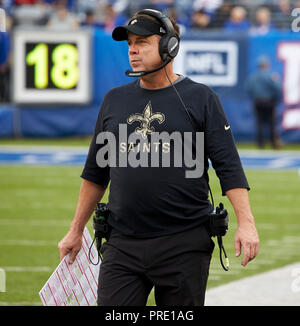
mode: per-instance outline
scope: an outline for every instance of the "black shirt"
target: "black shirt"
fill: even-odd
[[[232,134],[222,106],[216,94],[207,86],[197,83],[186,77],[176,84],[176,88],[189,112],[187,113],[179,97],[172,86],[154,90],[142,88],[138,80],[113,89],[107,93],[102,103],[88,155],[81,177],[100,185],[107,187],[110,181],[109,206],[110,212],[109,223],[121,233],[138,237],[154,237],[179,232],[206,221],[208,213],[212,212],[212,206],[208,198],[208,178],[209,158],[220,181],[223,196],[227,190],[235,188],[249,188],[234,142]],[[138,149],[129,143],[125,144],[119,140],[119,128],[121,124],[127,127],[128,136],[144,129],[144,138],[149,139],[151,132],[168,133],[178,132],[184,137],[184,132],[204,132],[204,171],[202,176],[198,178],[186,178],[186,172],[189,168],[184,163],[179,167],[173,165],[174,145],[172,141],[168,144],[159,144],[147,151],[149,156],[153,150],[163,152],[170,150],[171,163],[169,167],[162,167],[161,158],[159,167],[131,167],[110,166],[100,167],[96,161],[97,154],[104,145],[96,141],[98,134],[104,132],[111,132],[116,138],[116,156],[120,155],[120,151],[128,153]],[[145,127],[138,118],[154,116],[158,119],[154,119]],[[193,149],[197,145],[194,136]]]

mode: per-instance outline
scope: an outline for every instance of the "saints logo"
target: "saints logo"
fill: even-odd
[[[151,101],[149,101],[149,102],[146,106],[142,114],[137,113],[130,115],[126,123],[131,124],[136,121],[140,123],[140,127],[137,127],[135,130],[136,133],[140,133],[145,140],[147,138],[147,134],[150,134],[155,131],[154,127],[149,125],[155,120],[157,120],[160,124],[164,122],[165,121],[165,117],[163,113],[157,112],[152,114],[152,110]]]

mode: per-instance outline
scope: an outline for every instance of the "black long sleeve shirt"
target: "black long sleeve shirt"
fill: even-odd
[[[142,88],[138,80],[113,89],[107,93],[102,103],[85,166],[81,177],[100,185],[107,187],[110,181],[109,206],[110,212],[109,223],[121,233],[137,237],[154,237],[179,232],[205,222],[208,214],[212,211],[212,206],[208,198],[208,177],[209,159],[219,178],[223,196],[227,190],[235,188],[249,188],[234,141],[230,127],[219,99],[211,89],[203,84],[197,83],[186,77],[176,84],[176,88],[187,109],[188,113],[172,86],[153,90]],[[186,171],[191,169],[185,165],[183,158],[181,167],[174,164],[175,146],[173,142],[157,144],[151,147],[139,147],[140,151],[145,150],[150,157],[152,150],[170,154],[170,167],[163,167],[161,157],[159,166],[151,166],[149,157],[148,166],[140,166],[134,167],[130,165],[120,167],[117,162],[121,155],[138,152],[138,146],[133,146],[130,142],[125,143],[120,135],[120,124],[127,128],[127,135],[139,133],[142,139],[149,140],[153,132],[171,134],[175,131],[184,137],[185,133],[191,133],[202,132],[204,136],[204,146],[202,151],[204,166],[203,174],[196,178],[186,178]],[[115,137],[116,141],[111,141],[111,149],[116,151],[117,163],[110,166],[101,165],[99,151],[104,149],[107,144],[99,144],[99,133],[108,132]],[[193,141],[193,153],[197,144],[194,136]]]

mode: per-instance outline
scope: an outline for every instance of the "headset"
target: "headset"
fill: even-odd
[[[172,23],[169,18],[159,11],[152,9],[144,9],[137,12],[137,14],[142,14],[151,16],[157,19],[163,26],[166,32],[162,37],[159,43],[159,53],[163,62],[160,66],[154,69],[146,71],[136,71],[136,72],[128,70],[125,72],[127,76],[132,77],[140,77],[157,71],[163,68],[178,54],[179,48],[180,39],[175,30]]]

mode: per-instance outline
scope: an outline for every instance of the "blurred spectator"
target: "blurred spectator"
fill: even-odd
[[[85,17],[84,21],[81,22],[81,26],[85,26],[97,28],[104,28],[105,26],[104,24],[99,22],[96,18],[93,10],[89,9],[87,9],[85,13]]]
[[[186,31],[186,30],[190,28],[190,25],[191,23],[189,18],[187,21],[187,17],[184,15],[180,15],[178,12],[178,8],[177,10],[176,6],[174,6],[170,8],[168,12],[168,16],[174,20],[177,24],[179,26],[180,34],[181,35],[183,35]]]
[[[10,98],[9,86],[10,84],[10,54],[11,44],[10,37],[11,19],[8,17],[6,17],[6,32],[0,32],[0,102],[9,102]]]
[[[159,11],[167,13],[174,4],[174,0],[150,0],[150,7],[154,9],[159,10]]]
[[[78,0],[42,0],[44,3],[53,7],[57,4],[62,3],[70,10],[68,11],[75,11],[76,7],[77,9],[77,4]]]
[[[121,12],[122,13],[117,13],[114,9],[113,5],[112,4],[108,4],[106,7],[106,15],[104,23],[104,27],[106,32],[109,33],[111,33],[113,29],[117,26],[123,25],[128,21],[128,17],[126,16]]]
[[[204,30],[209,28],[211,23],[211,17],[208,13],[203,10],[198,10],[192,13],[192,23],[191,28],[193,29]]]
[[[22,5],[32,5],[36,3],[36,0],[14,0],[14,4],[17,6]]]
[[[111,2],[112,0],[110,0],[110,3],[112,3],[115,11],[118,13],[122,13],[121,12],[125,13],[129,5],[130,0],[113,0],[113,3]]]
[[[129,17],[130,17],[139,10],[152,7],[151,6],[150,4],[150,0],[137,0],[139,1],[128,0],[128,3],[126,11],[126,15]]]
[[[99,1],[95,0],[77,0],[77,11],[79,14],[83,14],[86,13],[87,10],[90,10],[95,12],[97,5]]]
[[[174,7],[173,7],[176,13],[176,15],[172,15],[172,11],[173,10],[169,11],[169,15],[173,17],[179,26],[180,28],[180,32],[181,34],[185,32],[189,27],[190,29],[191,22],[191,18],[193,11],[193,4],[194,0],[175,0],[174,3]]]
[[[51,29],[60,30],[66,30],[75,29],[79,27],[79,22],[76,16],[75,16],[70,12],[66,6],[66,3],[63,1],[59,1],[56,5],[56,9],[54,13],[50,18],[47,24],[47,27]]]
[[[223,28],[224,25],[227,20],[229,20],[230,14],[232,8],[231,4],[227,3],[224,3],[216,10],[213,18],[211,24],[212,28]]]
[[[270,10],[266,7],[261,7],[256,10],[256,23],[251,29],[252,34],[264,35],[276,29],[271,19],[271,14]]]
[[[249,7],[252,6],[252,7],[256,7],[264,5],[270,5],[274,4],[279,0],[230,0],[229,2],[233,3],[237,3],[237,4]]]
[[[183,12],[185,13],[192,12],[193,8],[194,0],[174,0],[174,5],[177,10],[179,13]]]
[[[0,0],[0,8],[4,9],[7,15],[11,15],[12,13],[14,2],[14,0]]]
[[[247,18],[247,14],[246,9],[240,6],[236,6],[231,9],[229,19],[225,22],[224,27],[225,30],[229,30],[231,31],[238,30],[242,30],[246,31],[250,28],[250,24]]]
[[[107,0],[77,0],[77,11],[79,20],[82,22],[86,20],[86,13],[89,12],[93,12],[95,21],[104,26],[105,14],[106,10]]]
[[[279,148],[281,143],[276,130],[276,105],[280,98],[281,90],[279,83],[279,78],[277,75],[270,73],[270,64],[269,60],[265,55],[258,58],[257,64],[258,66],[258,71],[249,76],[248,80],[246,82],[246,89],[253,102],[254,112],[257,124],[257,143],[260,148],[264,148],[263,128],[265,124],[268,125],[269,131],[269,135],[273,148]]]
[[[197,10],[203,10],[207,13],[211,15],[214,14],[217,9],[218,8],[222,5],[223,1],[224,0],[208,0],[210,1],[204,0],[195,0],[193,6],[193,10],[199,11]]]
[[[293,9],[290,3],[290,0],[279,0],[278,5],[275,10],[273,17],[274,17],[274,21],[277,27],[281,29],[290,29],[292,22],[293,18],[291,15],[292,9]]]
[[[45,25],[48,20],[50,14],[53,8],[44,1],[40,0],[36,0],[34,5],[30,4],[22,5],[15,7],[13,12],[14,20],[14,25],[28,26],[39,25]]]

